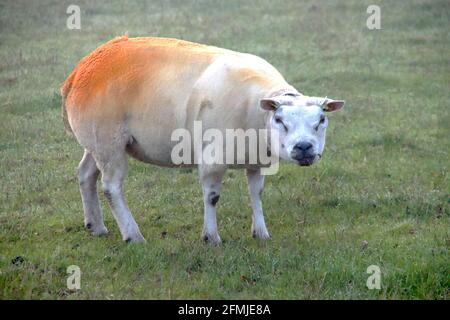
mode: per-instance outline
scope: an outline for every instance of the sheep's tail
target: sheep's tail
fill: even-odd
[[[74,134],[69,122],[68,117],[66,103],[66,99],[69,93],[72,86],[72,80],[75,74],[71,74],[64,83],[61,88],[60,93],[61,91],[62,105],[61,107],[62,111],[62,116],[65,129],[68,134],[73,136]]]

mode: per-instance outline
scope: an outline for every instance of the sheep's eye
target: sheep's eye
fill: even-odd
[[[324,115],[321,115],[319,122],[319,123],[316,127],[315,129],[317,132],[321,124],[324,124],[326,119]]]
[[[286,126],[283,122],[280,117],[276,117],[275,119],[275,123],[282,125],[285,130],[286,131],[287,131],[287,127]]]
[[[325,116],[323,115],[321,115],[320,119],[319,124],[323,124],[325,121]]]

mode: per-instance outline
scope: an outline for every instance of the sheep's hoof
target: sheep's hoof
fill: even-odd
[[[216,246],[220,245],[221,244],[221,240],[220,236],[216,233],[215,234],[203,233],[202,236],[202,240],[206,243]]]

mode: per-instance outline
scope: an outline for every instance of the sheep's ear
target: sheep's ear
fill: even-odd
[[[325,112],[331,112],[336,111],[340,109],[344,106],[345,102],[346,101],[340,100],[336,100],[330,99],[326,97],[325,98],[321,97],[306,97],[306,104],[307,106],[314,105],[320,106]]]
[[[322,109],[326,112],[331,112],[336,111],[340,109],[344,106],[345,102],[346,101],[340,100],[334,100],[328,99],[321,105]]]
[[[265,98],[260,100],[260,107],[265,110],[270,111],[274,111],[280,107],[281,103],[282,102],[278,99],[272,98]]]

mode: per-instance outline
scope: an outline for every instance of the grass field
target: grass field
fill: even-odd
[[[446,1],[375,1],[381,7],[381,30],[368,30],[366,7],[374,1],[248,1],[104,1],[41,1],[2,0],[0,9],[0,299],[179,299],[183,298],[230,299],[448,299],[450,287],[450,177],[449,170],[450,130],[450,3]],[[308,169],[291,164],[283,164],[278,175],[267,178],[263,201],[266,219],[272,240],[263,244],[250,237],[251,213],[244,172],[228,171],[218,209],[218,224],[223,243],[220,247],[210,247],[199,241],[203,220],[201,191],[196,170],[166,169],[131,161],[126,186],[127,200],[148,243],[144,245],[124,244],[103,195],[101,199],[109,236],[100,238],[91,237],[83,228],[83,211],[75,172],[83,151],[73,138],[65,134],[60,113],[59,87],[80,59],[99,45],[126,31],[131,36],[157,36],[174,37],[256,54],[270,61],[302,93],[347,100],[346,108],[330,117],[326,150],[320,163]],[[81,290],[71,291],[66,288],[66,267],[77,264],[82,270]],[[66,8],[71,2],[81,6],[81,30],[68,30]],[[381,290],[370,290],[366,287],[367,269],[372,264],[381,268]]]

